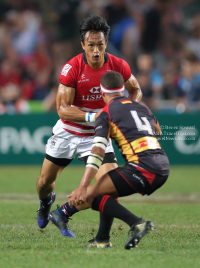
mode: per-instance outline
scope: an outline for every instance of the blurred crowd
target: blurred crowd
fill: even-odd
[[[101,14],[108,20],[111,30],[107,51],[126,60],[130,65],[133,73],[138,80],[143,92],[143,102],[154,110],[174,110],[180,113],[190,110],[200,110],[200,2],[188,0],[65,0],[0,0],[0,114],[9,113],[25,113],[30,111],[30,101],[42,101],[43,109],[47,111],[55,109],[55,99],[59,78],[60,71],[63,65],[74,56],[82,52],[80,44],[78,29],[79,25],[85,17],[94,14]]]

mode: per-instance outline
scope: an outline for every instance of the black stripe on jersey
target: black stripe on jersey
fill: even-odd
[[[109,54],[105,53],[104,54],[105,63],[109,62],[108,61],[108,55]]]
[[[84,52],[82,55],[82,58],[85,64],[87,64],[86,54]]]
[[[76,88],[76,87],[64,84],[60,82],[59,83],[67,87]]]

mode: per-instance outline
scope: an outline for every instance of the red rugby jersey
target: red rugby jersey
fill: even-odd
[[[85,53],[81,53],[73,58],[67,63],[66,63],[61,71],[60,78],[60,83],[66,86],[75,88],[75,98],[72,106],[87,112],[97,112],[103,108],[105,104],[101,96],[100,81],[103,74],[110,71],[115,71],[120,73],[123,77],[125,82],[130,78],[131,74],[130,67],[127,62],[108,53],[105,53],[105,61],[103,66],[99,69],[94,69],[88,65]],[[63,125],[64,124],[63,128],[69,132],[79,136],[90,136],[94,135],[94,123],[84,122],[74,122],[66,120],[62,120]]]

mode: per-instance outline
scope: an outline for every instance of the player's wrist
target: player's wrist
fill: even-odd
[[[82,188],[87,188],[90,182],[85,178],[84,177],[80,183],[79,187]]]
[[[85,113],[85,121],[88,122],[95,122],[96,117],[96,113]]]

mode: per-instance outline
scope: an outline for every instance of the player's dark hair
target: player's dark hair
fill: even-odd
[[[110,30],[110,26],[107,23],[106,19],[101,16],[95,15],[93,15],[89,17],[85,19],[84,19],[79,28],[79,30],[81,42],[84,42],[85,35],[88,31],[96,33],[101,32],[103,32],[105,38],[107,42],[108,40]]]
[[[117,72],[113,71],[112,71],[105,73],[101,78],[100,82],[102,86],[103,86],[108,89],[120,88],[121,87],[124,85],[124,80],[121,74]]]

